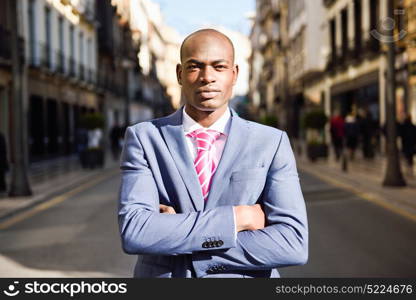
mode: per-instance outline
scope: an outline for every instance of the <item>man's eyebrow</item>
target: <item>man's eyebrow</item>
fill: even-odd
[[[185,64],[192,63],[199,64],[203,64],[203,63],[195,59],[190,59],[186,61]]]
[[[198,64],[202,64],[202,65],[206,63],[199,61],[195,59],[190,59],[186,61],[185,64],[193,63]],[[218,59],[220,60],[216,60],[211,63],[212,64],[225,63],[229,63],[229,61],[225,59]]]
[[[225,59],[221,59],[213,61],[213,64],[224,63],[229,63],[229,61]]]

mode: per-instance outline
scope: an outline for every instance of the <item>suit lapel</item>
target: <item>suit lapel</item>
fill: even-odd
[[[237,157],[242,149],[249,139],[248,122],[240,118],[232,108],[231,110],[231,123],[230,130],[220,161],[213,177],[208,198],[205,204],[205,209],[210,209],[215,207],[220,197],[225,185],[230,183],[225,179],[229,178],[229,175]]]
[[[196,211],[203,210],[204,202],[202,193],[195,169],[186,142],[183,130],[182,119],[182,113],[183,105],[182,108],[178,110],[166,119],[167,123],[161,126],[161,131],[178,170],[188,190],[192,202]]]

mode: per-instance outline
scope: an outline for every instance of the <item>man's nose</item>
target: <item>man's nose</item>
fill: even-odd
[[[213,68],[209,67],[211,66],[207,66],[203,68],[202,67],[200,74],[200,81],[203,83],[210,83],[215,82],[215,77]]]

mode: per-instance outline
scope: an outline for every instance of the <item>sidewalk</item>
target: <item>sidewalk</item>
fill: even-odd
[[[384,187],[382,184],[385,174],[387,159],[382,156],[377,156],[372,160],[366,160],[360,156],[358,151],[354,161],[348,161],[347,167],[347,171],[342,171],[342,164],[341,160],[337,162],[331,154],[327,160],[321,159],[315,162],[308,161],[305,151],[302,155],[297,155],[297,165],[299,170],[312,174],[323,180],[341,188],[346,189],[358,195],[364,199],[394,211],[411,219],[416,221],[416,173],[413,169],[415,176],[410,176],[402,158],[401,165],[401,170],[407,185],[406,187]]]
[[[29,181],[31,185],[32,192],[32,196],[28,197],[14,197],[12,198],[0,193],[0,222],[18,213],[26,210],[38,204],[75,188],[81,184],[87,182],[100,175],[116,173],[118,170],[118,162],[115,161],[107,154],[104,167],[95,169],[82,169],[77,156],[73,156],[55,159],[37,163],[32,163],[29,168]]]

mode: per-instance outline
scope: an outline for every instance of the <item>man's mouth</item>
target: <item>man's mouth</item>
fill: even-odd
[[[200,96],[200,97],[206,99],[210,99],[215,97],[221,92],[218,90],[201,90],[196,93]]]

